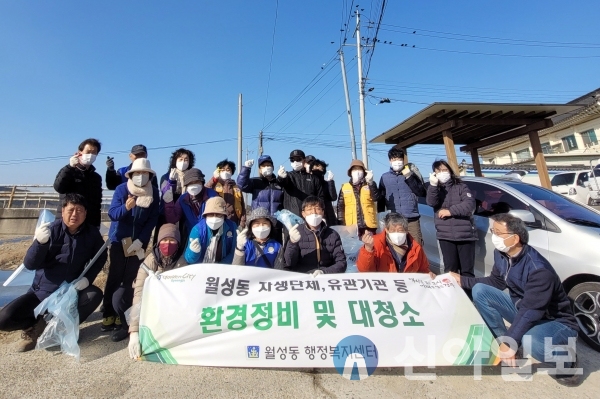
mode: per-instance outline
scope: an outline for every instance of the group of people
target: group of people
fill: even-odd
[[[429,264],[423,248],[418,200],[421,196],[434,209],[436,230],[445,268],[472,297],[475,305],[495,335],[512,337],[519,345],[527,334],[534,339],[533,356],[544,361],[544,337],[552,336],[556,344],[566,344],[567,337],[576,337],[578,328],[560,280],[547,260],[528,244],[528,235],[522,221],[507,214],[494,215],[493,242],[497,248],[492,276],[477,279],[473,273],[477,236],[473,216],[476,206],[474,196],[448,163],[442,160],[433,163],[429,181],[425,182],[416,166],[406,163],[403,150],[393,147],[388,153],[390,168],[376,184],[374,174],[359,160],[352,160],[347,171],[348,178],[337,192],[333,174],[326,163],[297,149],[289,154],[291,171],[281,166],[275,171],[272,157],[263,154],[256,162],[258,176],[251,177],[254,160],[246,160],[235,180],[236,164],[226,159],[219,162],[209,178],[197,167],[195,153],[182,147],[172,153],[166,173],[158,177],[149,160],[147,147],[140,144],[132,146],[129,165],[116,169],[112,158],[107,157],[105,183],[114,194],[108,211],[110,250],[101,254],[95,264],[84,276],[80,276],[84,266],[102,247],[103,240],[99,232],[101,217],[102,179],[93,165],[102,147],[96,139],[86,139],[57,175],[54,186],[61,199],[57,221],[36,228],[34,241],[23,261],[26,267],[37,272],[30,291],[0,310],[0,331],[23,330],[19,351],[31,350],[45,326],[43,317],[33,317],[33,309],[64,281],[72,282],[79,293],[79,319],[81,323],[102,303],[102,330],[111,332],[111,339],[118,342],[130,336],[129,352],[132,358],[140,357],[140,349],[137,320],[127,325],[125,311],[141,301],[144,281],[149,271],[160,272],[195,263],[217,263],[273,268],[317,275],[346,272],[346,258],[340,236],[332,226],[356,226],[363,245],[358,254],[357,267],[360,272],[429,273]],[[288,227],[276,219],[277,211],[287,210],[305,222]],[[110,262],[104,293],[92,284],[108,257]],[[384,229],[378,234],[378,212],[385,211]],[[502,349],[513,359],[517,351],[503,343]],[[251,195],[251,205],[246,207],[244,193]],[[507,330],[504,319],[512,324]]]

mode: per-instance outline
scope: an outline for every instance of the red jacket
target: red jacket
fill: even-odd
[[[386,233],[384,231],[374,236],[374,248],[373,252],[367,251],[363,246],[359,252],[357,262],[357,267],[360,272],[392,272],[396,273],[397,269],[392,255],[386,241]],[[406,238],[412,241],[411,247],[407,254],[407,260],[404,273],[429,273],[429,263],[423,249],[420,244],[413,240],[409,233]]]

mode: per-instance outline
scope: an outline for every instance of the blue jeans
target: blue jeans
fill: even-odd
[[[497,337],[505,336],[507,332],[505,324],[505,320],[512,324],[517,313],[517,310],[508,294],[494,287],[479,283],[472,288],[473,301],[475,306],[491,331]],[[541,320],[523,335],[522,342],[525,343],[530,340],[531,344],[530,353],[532,357],[541,362],[551,363],[555,361],[554,356],[566,356],[566,351],[551,347],[545,348],[545,338],[551,338],[553,346],[568,344],[568,338],[577,338],[577,332],[569,327],[559,322],[550,320]],[[564,367],[572,366],[567,362]]]

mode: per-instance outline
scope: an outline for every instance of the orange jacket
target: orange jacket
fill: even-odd
[[[392,272],[396,273],[397,269],[392,255],[386,241],[386,233],[384,231],[374,236],[374,248],[373,252],[367,251],[364,246],[360,249],[357,260],[357,267],[360,272]],[[429,273],[429,263],[423,249],[420,244],[413,240],[409,233],[407,234],[412,243],[411,247],[407,254],[407,260],[404,273]]]

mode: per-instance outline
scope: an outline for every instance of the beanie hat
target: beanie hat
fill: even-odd
[[[348,170],[348,176],[351,177],[351,171],[353,167],[358,166],[362,168],[364,170],[366,170],[364,163],[361,161],[356,159],[352,161]]]
[[[204,183],[205,179],[204,180],[205,176],[202,172],[202,171],[196,168],[192,168],[185,171],[183,179],[183,185],[186,186],[195,181],[200,181]]]
[[[175,225],[170,223],[166,223],[161,226],[159,230],[157,241],[157,243],[160,243],[163,239],[168,238],[172,238],[176,240],[179,244],[181,242],[179,228]]]
[[[276,221],[274,217],[270,215],[269,211],[265,208],[263,207],[259,207],[249,212],[251,213],[247,216],[246,225],[250,227],[252,221],[263,218],[269,220],[271,224],[272,228],[274,228],[276,224]]]
[[[202,216],[213,213],[217,214],[221,214],[227,216],[226,203],[224,199],[220,196],[216,196],[208,199],[205,204],[205,208]]]

